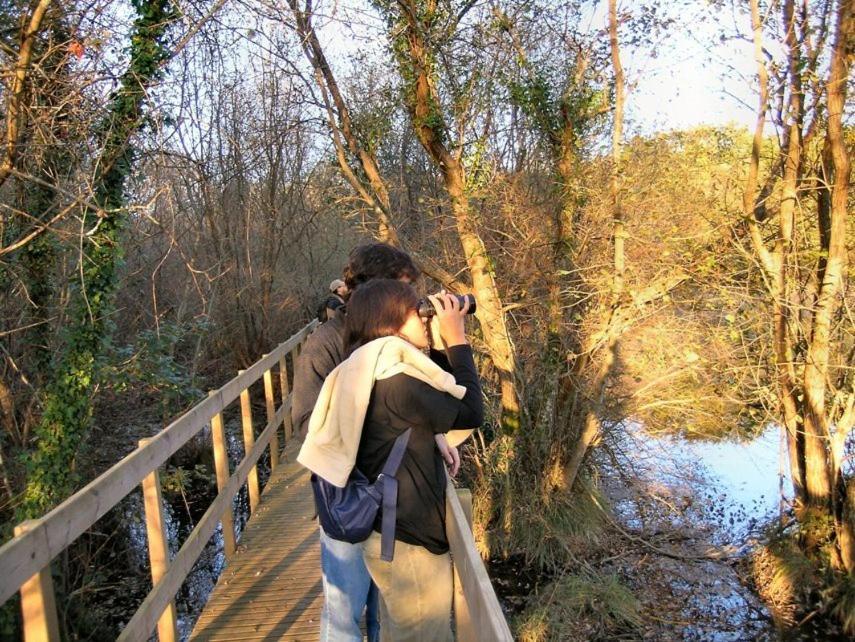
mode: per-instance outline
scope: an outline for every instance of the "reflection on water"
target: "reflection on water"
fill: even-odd
[[[780,429],[771,425],[759,437],[746,441],[715,441],[670,439],[676,457],[687,463],[694,462],[704,470],[710,487],[721,499],[722,519],[718,524],[719,534],[734,543],[742,541],[749,537],[757,526],[766,522],[779,512],[783,493],[788,498],[791,494],[791,485],[786,464],[786,453],[781,450]]]
[[[222,524],[218,524],[216,530],[188,575],[176,597],[176,604],[180,640],[187,640],[225,565],[225,557]],[[195,487],[191,503],[196,510],[189,513],[182,498],[164,496],[163,508],[164,520],[168,535],[170,557],[174,557],[195,526],[198,520],[217,495],[216,485],[206,488]],[[140,569],[149,568],[146,528],[141,494],[136,493],[129,496],[123,505],[131,551]],[[245,484],[232,501],[235,533],[238,538],[249,517],[249,504]],[[237,436],[238,424],[226,425],[227,445],[232,472],[244,455],[242,440]],[[259,473],[262,484],[268,472],[263,460],[259,465]],[[210,440],[210,436],[204,433],[200,438]]]
[[[626,426],[627,443],[622,446],[636,479],[670,508],[676,508],[680,516],[689,516],[709,529],[715,543],[743,544],[756,528],[776,515],[780,508],[782,493],[788,498],[792,492],[785,460],[782,456],[779,429],[771,425],[757,438],[744,441],[730,441],[688,440],[679,436],[650,434],[637,424]],[[643,516],[621,502],[626,511],[623,515],[634,528],[642,527]]]
[[[757,438],[743,442],[690,440],[679,436],[650,434],[637,424],[629,424],[617,444],[627,468],[619,476],[624,483],[608,489],[615,511],[623,523],[646,538],[685,558],[663,558],[656,564],[662,575],[660,588],[678,603],[683,622],[676,639],[721,641],[774,639],[769,614],[755,594],[742,584],[734,568],[739,557],[749,552],[761,527],[778,514],[782,492],[790,492],[790,481],[782,474],[779,430],[772,425]],[[703,559],[710,554],[723,559]]]

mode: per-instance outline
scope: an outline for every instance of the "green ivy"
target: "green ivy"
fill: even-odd
[[[416,119],[415,114],[416,94],[416,84],[420,71],[433,80],[437,75],[436,59],[430,46],[425,52],[424,69],[417,71],[411,56],[409,38],[414,28],[407,19],[401,16],[398,6],[385,0],[374,0],[373,4],[386,19],[390,41],[391,53],[398,66],[400,76],[402,80],[403,100],[413,118],[415,127],[429,129],[436,140],[443,144],[447,144],[448,134],[441,107],[435,100],[431,100],[428,113]],[[414,2],[415,20],[420,30],[420,35],[425,42],[433,42],[443,37],[438,28],[449,19],[448,9],[438,5],[433,11],[429,9],[426,2]]]
[[[158,331],[148,330],[139,333],[133,343],[106,351],[99,369],[102,374],[101,378],[114,391],[120,393],[133,388],[156,390],[161,402],[164,417],[169,416],[182,409],[189,403],[202,398],[203,392],[197,387],[188,367],[175,356],[179,348],[189,340],[194,341],[199,334],[207,332],[208,324],[203,321],[183,323],[162,323]]]
[[[96,133],[101,142],[100,172],[94,182],[94,207],[87,207],[82,214],[86,246],[82,262],[80,283],[72,290],[67,323],[62,336],[62,348],[52,365],[52,378],[46,383],[42,396],[42,418],[34,430],[35,448],[26,461],[27,484],[18,517],[29,518],[38,516],[66,497],[76,486],[75,457],[79,446],[87,434],[92,414],[92,395],[101,375],[98,366],[112,330],[111,318],[118,271],[122,264],[120,236],[125,220],[125,184],[133,169],[136,155],[131,139],[144,125],[143,105],[146,89],[163,76],[163,65],[171,56],[165,41],[169,26],[177,14],[171,0],[132,0],[137,14],[131,36],[128,67],[110,101],[107,115]]]

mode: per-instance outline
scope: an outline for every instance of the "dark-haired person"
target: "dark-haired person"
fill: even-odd
[[[344,359],[343,348],[344,314],[337,315],[318,328],[307,340],[295,365],[291,414],[294,427],[299,433],[305,433],[311,413],[324,379]],[[408,254],[392,246],[382,243],[371,243],[358,246],[350,252],[348,263],[344,270],[344,284],[350,293],[363,284],[378,278],[399,280],[408,283],[415,283],[420,277],[420,272]]]
[[[321,558],[324,598],[320,627],[320,642],[363,642],[359,624],[364,610],[369,642],[379,641],[378,596],[377,591],[364,564],[361,546],[335,540],[326,535],[321,528]],[[311,413],[325,378],[344,358],[343,338],[345,310],[340,309],[338,313],[320,326],[307,340],[295,365],[291,413],[294,427],[299,434],[305,433]],[[373,243],[358,246],[350,252],[348,263],[344,270],[344,285],[350,293],[376,278],[393,279],[410,284],[418,280],[420,273],[408,254],[387,244]],[[449,456],[456,456],[456,451],[450,451]]]
[[[381,560],[381,514],[364,546],[365,562],[385,604],[380,638],[397,642],[445,642],[451,640],[452,569],[445,529],[445,474],[443,458],[436,446],[436,435],[448,435],[448,442],[456,446],[473,429],[484,420],[481,392],[471,348],[465,336],[464,322],[468,301],[462,309],[457,298],[444,293],[430,297],[452,372],[446,372],[423,352],[429,345],[427,326],[418,314],[418,300],[413,288],[394,280],[374,280],[357,289],[350,297],[345,325],[345,347],[350,355],[327,378],[319,395],[298,461],[332,484],[344,487],[354,465],[373,482],[378,477],[399,435],[412,428],[405,454],[397,473],[398,486],[394,557],[391,562]]]

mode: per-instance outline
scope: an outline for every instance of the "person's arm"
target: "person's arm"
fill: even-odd
[[[431,360],[444,370],[448,372],[452,372],[452,367],[445,352],[432,346],[429,351],[429,356]]]
[[[449,445],[445,433],[440,433],[435,435],[435,439],[439,452],[443,459],[449,467],[449,474],[453,477],[455,477],[460,467],[461,462],[459,452],[457,448]]]
[[[460,401],[460,407],[452,428],[477,428],[483,423],[484,419],[483,397],[471,347],[468,343],[448,347],[447,355],[451,366],[451,371],[457,383],[466,388],[466,393]]]
[[[438,327],[445,350],[445,354],[457,383],[467,388],[453,427],[460,428],[474,428],[483,424],[483,403],[479,379],[475,365],[473,353],[466,337],[464,320],[469,308],[468,299],[462,306],[455,296],[442,291],[439,295],[429,296],[436,312],[433,322]]]

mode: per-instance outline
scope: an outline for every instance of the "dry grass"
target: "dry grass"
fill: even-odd
[[[552,473],[554,466],[534,464],[547,458],[527,456],[518,439],[515,445],[510,438],[502,437],[491,443],[489,456],[476,482],[473,495],[474,534],[483,557],[523,555],[527,564],[533,567],[555,571],[562,568],[576,556],[583,556],[599,545],[605,523],[602,506],[608,503],[596,490],[591,480],[580,478],[571,494],[556,484],[556,475]]]
[[[779,629],[796,625],[798,614],[811,587],[817,586],[818,578],[816,565],[804,555],[792,538],[781,537],[758,549],[751,558],[751,575],[759,595],[770,609]]]
[[[855,577],[850,575],[843,578],[834,591],[832,613],[840,622],[845,632],[855,638]]]
[[[613,639],[614,631],[638,628],[642,624],[641,604],[628,588],[614,575],[598,575],[585,573],[565,575],[546,587],[536,605],[521,615],[516,622],[516,638],[522,642],[541,642],[565,640],[582,640]]]

